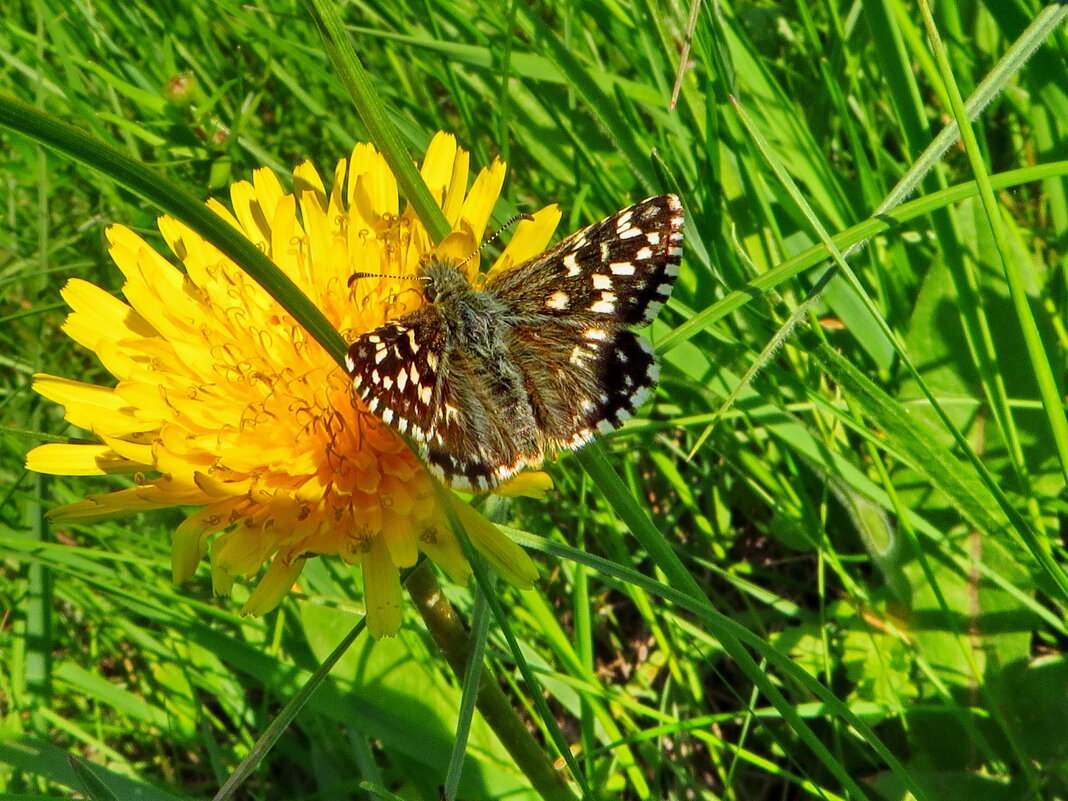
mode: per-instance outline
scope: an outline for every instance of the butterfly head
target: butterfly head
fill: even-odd
[[[469,280],[459,265],[435,258],[427,262],[422,269],[420,277],[425,285],[423,290],[426,301],[432,304],[441,302],[463,292],[470,291],[471,287]]]

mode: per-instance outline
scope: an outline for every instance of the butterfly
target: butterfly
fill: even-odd
[[[356,393],[379,419],[415,441],[427,466],[448,486],[467,491],[490,490],[525,468],[540,466],[548,455],[584,446],[597,434],[616,429],[646,401],[659,378],[659,368],[651,343],[628,328],[650,323],[672,291],[682,255],[684,212],[677,196],[668,194],[643,200],[569,236],[532,259],[491,276],[484,288],[475,288],[458,264],[432,258],[420,269],[424,306],[358,337],[347,350],[346,363]]]

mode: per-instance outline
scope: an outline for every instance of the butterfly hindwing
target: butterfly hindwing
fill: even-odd
[[[515,330],[511,346],[515,361],[524,373],[532,410],[540,432],[543,449],[547,452],[579,449],[597,435],[622,426],[647,399],[659,376],[659,368],[650,342],[623,327],[596,323],[555,322],[520,326]]]
[[[448,354],[446,380],[441,382],[439,404],[432,435],[423,452],[431,469],[447,484],[457,489],[479,491],[494,487],[526,466],[540,464],[543,457],[533,425],[523,426],[524,414],[511,408],[499,377],[500,366],[488,365],[469,351],[458,349]]]

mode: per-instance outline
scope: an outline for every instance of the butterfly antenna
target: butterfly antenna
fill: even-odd
[[[486,247],[498,239],[503,232],[519,221],[534,221],[534,216],[524,213],[520,213],[515,215],[499,228],[490,236],[484,240],[480,246],[457,266],[461,267],[483,251]]]
[[[423,276],[402,276],[394,274],[389,274],[366,272],[354,272],[348,279],[347,283],[350,288],[357,279],[366,278],[388,278],[400,280],[421,281],[425,281],[430,280]]]

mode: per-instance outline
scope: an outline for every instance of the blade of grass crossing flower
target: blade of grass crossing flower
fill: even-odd
[[[186,224],[238,264],[285,308],[327,351],[337,363],[343,365],[347,346],[323,315],[293,283],[290,279],[246,238],[196,198],[177,185],[111,146],[93,138],[80,129],[10,98],[0,96],[0,125],[17,131],[60,153],[92,168]]]
[[[979,190],[979,196],[984,208],[1008,285],[1010,294],[1039,389],[1066,483],[1068,483],[1068,417],[1065,413],[1064,402],[1059,390],[1019,271],[1014,266],[1009,250],[1001,208],[994,198],[992,187],[975,132],[969,122],[966,109],[947,57],[946,51],[932,16],[928,2],[921,0],[920,8],[950,102]]]
[[[346,87],[373,143],[386,160],[403,194],[412,205],[434,241],[439,242],[449,234],[450,227],[438,204],[432,196],[401,141],[400,137],[373,85],[371,78],[363,67],[335,9],[333,0],[306,0],[306,6],[320,32],[324,45],[339,76]]]

